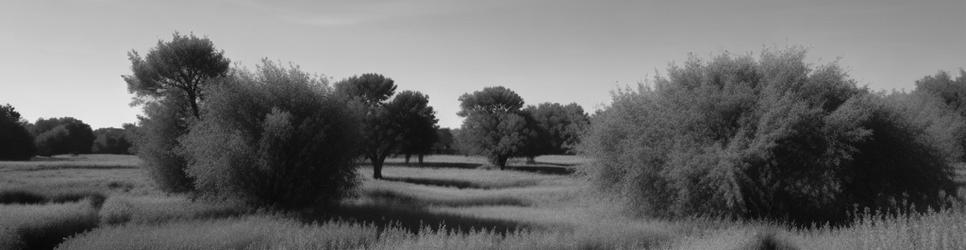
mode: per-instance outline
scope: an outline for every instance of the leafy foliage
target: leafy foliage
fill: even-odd
[[[139,126],[138,140],[136,140],[137,154],[143,161],[143,165],[147,171],[149,176],[154,180],[159,189],[166,192],[182,193],[194,190],[193,181],[186,173],[187,161],[178,138],[186,134],[188,130],[190,115],[184,106],[175,104],[178,100],[171,98],[148,103],[144,107],[145,116],[139,117]]]
[[[230,84],[217,85],[205,103],[201,121],[195,123],[181,140],[190,159],[187,171],[194,179],[196,188],[208,196],[236,199],[255,206],[264,206],[292,209],[322,204],[331,204],[347,195],[357,183],[354,163],[361,140],[358,112],[362,109],[350,105],[332,92],[324,80],[293,67],[285,68],[265,60],[255,73],[242,72],[232,78]]]
[[[506,166],[507,159],[523,147],[526,139],[533,130],[527,128],[527,117],[521,113],[520,108],[524,105],[521,97],[511,90],[501,87],[489,87],[471,94],[464,94],[459,98],[462,110],[458,114],[466,118],[459,133],[462,141],[470,152],[487,156],[491,163],[502,168]]]
[[[91,146],[95,138],[93,131],[90,126],[82,121],[69,117],[59,118],[39,119],[32,128],[35,138],[35,142],[37,149],[39,155],[47,156],[61,154],[86,154],[91,152]]]
[[[195,117],[200,117],[198,102],[204,98],[204,86],[210,83],[209,80],[227,75],[230,64],[230,60],[223,56],[224,52],[216,49],[212,41],[207,38],[199,38],[191,34],[185,36],[178,33],[174,33],[170,42],[160,41],[143,58],[135,51],[131,51],[128,55],[132,65],[132,75],[122,76],[127,83],[129,92],[134,93],[139,97],[163,98],[175,94],[183,96],[181,104],[189,107]]]
[[[0,106],[0,160],[29,160],[35,153],[36,149],[34,144],[32,135],[28,131],[26,127],[26,121],[22,119],[20,113],[16,111],[10,104]]]
[[[956,131],[948,116],[934,113],[918,114],[911,112],[911,102],[900,102],[860,88],[835,64],[814,67],[804,62],[805,50],[790,49],[781,52],[764,51],[759,60],[746,56],[736,57],[725,54],[706,62],[693,57],[682,66],[671,66],[666,77],[656,77],[653,88],[641,85],[637,90],[620,90],[615,95],[612,105],[596,116],[583,148],[597,159],[596,181],[606,190],[618,192],[636,212],[658,216],[718,215],[733,217],[786,219],[797,222],[844,221],[854,205],[879,209],[906,209],[908,204],[920,209],[941,207],[954,190],[952,163],[961,153],[942,131]]]
[[[93,143],[92,152],[99,154],[129,154],[132,143],[128,139],[125,129],[113,128],[101,128],[94,131],[95,139]]]
[[[572,103],[565,106],[558,103],[542,103],[536,106],[529,106],[522,111],[529,117],[532,132],[525,145],[519,153],[531,159],[537,156],[547,154],[560,154],[573,153],[573,149],[580,141],[580,137],[589,126],[590,122],[590,118],[577,103]]]
[[[431,152],[433,145],[438,141],[437,132],[438,127],[436,124],[438,121],[435,116],[435,112],[432,107],[428,105],[428,96],[419,92],[413,91],[404,91],[395,96],[391,105],[397,118],[395,122],[398,122],[402,131],[402,141],[399,151],[407,156],[415,154],[419,156],[421,165],[423,155]]]

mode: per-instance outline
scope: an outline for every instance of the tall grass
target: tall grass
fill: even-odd
[[[175,220],[207,219],[234,216],[248,212],[248,209],[236,204],[211,202],[193,201],[181,196],[159,197],[144,196],[140,197],[124,196],[114,196],[106,201],[100,212],[100,222],[104,225],[114,225],[124,223],[148,224],[165,222]]]
[[[40,205],[0,205],[0,249],[50,249],[57,245],[65,237],[97,227],[98,218],[96,209],[89,200],[83,200],[78,202]]]

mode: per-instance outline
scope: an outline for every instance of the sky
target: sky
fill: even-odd
[[[135,122],[141,108],[129,106],[132,97],[120,75],[131,74],[127,52],[134,50],[144,53],[176,31],[207,37],[237,65],[252,68],[263,58],[297,64],[305,71],[322,74],[334,80],[372,71],[393,78],[401,90],[417,90],[428,95],[442,127],[460,127],[458,96],[490,86],[505,86],[520,94],[528,105],[545,102],[578,103],[589,113],[608,105],[613,90],[643,82],[665,72],[671,63],[685,61],[690,53],[705,58],[725,52],[742,55],[772,48],[803,46],[809,50],[807,61],[817,64],[837,62],[860,84],[878,90],[910,90],[916,80],[943,70],[956,72],[966,66],[966,0],[895,1],[891,0],[842,0],[796,1],[774,0],[698,1],[694,0],[588,1],[552,0],[496,0],[490,1],[434,0],[397,1],[381,0],[331,1],[207,0],[182,1],[124,0],[0,0],[0,105],[10,103],[31,123],[41,117],[75,117],[99,128]]]

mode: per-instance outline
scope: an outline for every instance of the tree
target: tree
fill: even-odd
[[[224,56],[224,52],[217,50],[211,40],[207,38],[199,38],[191,34],[185,36],[175,32],[170,42],[161,41],[142,58],[137,51],[131,51],[128,55],[132,65],[132,75],[121,76],[127,83],[129,92],[134,93],[139,97],[146,97],[161,98],[176,92],[183,97],[184,104],[190,107],[191,113],[196,119],[200,116],[198,103],[205,97],[204,86],[210,84],[212,79],[225,76],[229,70],[230,60]]]
[[[926,76],[915,82],[916,87],[913,93],[918,93],[931,95],[940,99],[946,106],[964,116],[966,116],[966,70],[961,69],[959,76],[953,79],[949,72],[941,71],[931,76]]]
[[[125,129],[113,128],[101,128],[93,131],[95,138],[91,152],[97,154],[129,154],[132,144],[127,135]]]
[[[437,142],[433,144],[432,148],[432,152],[436,154],[453,154],[458,151],[455,145],[453,131],[449,128],[438,128],[436,131]]]
[[[131,51],[128,55],[131,62],[132,74],[123,76],[129,92],[135,94],[135,105],[143,103],[145,116],[139,117],[140,123],[139,139],[136,143],[137,151],[155,181],[161,189],[170,192],[186,192],[192,190],[192,181],[184,172],[187,162],[183,155],[177,138],[187,134],[190,124],[197,121],[201,116],[200,110],[204,100],[209,95],[205,92],[228,73],[230,60],[224,57],[224,52],[216,49],[211,40],[197,37],[192,34],[186,36],[174,32],[171,41],[160,41],[143,58],[137,51]]]
[[[202,118],[199,122],[192,124],[188,134],[180,139],[189,160],[188,174],[194,179],[196,188],[205,196],[239,200],[253,206],[287,209],[297,209],[322,205],[331,205],[347,195],[358,184],[354,162],[362,140],[359,115],[361,108],[343,100],[328,87],[324,79],[306,73],[295,67],[284,68],[265,60],[255,73],[242,72],[228,80],[233,83],[216,86],[203,107]]]
[[[528,133],[526,117],[520,113],[520,109],[524,103],[521,97],[513,91],[501,86],[497,87],[487,87],[482,90],[462,95],[459,99],[461,103],[461,111],[457,114],[465,118],[459,134],[460,139],[471,152],[485,155],[491,163],[504,169],[510,156],[514,155],[524,144]]]
[[[401,141],[402,133],[399,124],[392,120],[394,111],[386,101],[393,96],[397,87],[392,79],[375,73],[369,73],[359,76],[354,76],[335,83],[335,92],[361,104],[365,108],[363,122],[364,144],[362,148],[363,154],[369,160],[373,167],[373,178],[379,179],[383,177],[381,172],[385,158],[390,154],[396,151]]]
[[[589,125],[589,117],[578,104],[574,103],[566,105],[562,105],[558,103],[542,103],[536,106],[528,106],[522,112],[528,116],[528,121],[532,123],[530,126],[533,132],[528,138],[526,144],[523,148],[520,153],[528,158],[528,162],[532,163],[537,155],[552,154],[560,154],[573,153],[573,149],[580,141],[580,137]]]
[[[438,141],[437,132],[438,127],[436,124],[438,120],[435,116],[435,112],[432,107],[428,105],[428,96],[419,92],[413,91],[403,91],[395,96],[391,106],[395,109],[394,114],[394,122],[398,123],[402,133],[402,142],[400,146],[399,152],[405,155],[407,165],[411,155],[417,155],[419,165],[423,164],[423,156],[432,151],[432,147]]]
[[[0,106],[0,160],[18,160],[16,161],[28,160],[34,156],[36,150],[32,136],[26,128],[27,122],[23,120],[20,113],[16,111],[10,104]]]
[[[944,208],[957,192],[952,166],[962,153],[949,134],[963,126],[962,121],[931,108],[919,108],[917,102],[884,96],[859,87],[835,64],[816,66],[804,62],[805,52],[799,48],[776,52],[764,51],[760,57],[722,55],[707,61],[693,57],[682,65],[670,67],[666,76],[657,77],[650,86],[641,85],[635,90],[620,90],[614,95],[612,104],[596,116],[581,148],[596,160],[595,182],[604,190],[619,194],[633,210],[646,215],[669,217],[704,215],[788,220],[795,223],[848,222],[856,206],[881,211],[921,211]]]
[[[35,137],[35,144],[39,155],[47,156],[61,154],[86,154],[91,152],[91,148],[95,137],[90,126],[82,121],[71,117],[64,117],[62,118],[39,119],[31,129]]]

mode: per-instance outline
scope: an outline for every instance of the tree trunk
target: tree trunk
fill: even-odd
[[[407,154],[409,153],[405,154],[405,164],[408,165],[409,165],[411,156],[411,154]]]
[[[370,159],[373,169],[373,178],[376,179],[382,179],[382,175],[381,171],[383,166],[383,160],[378,157],[370,157]]]
[[[532,165],[536,164],[535,157],[536,156],[527,156],[526,164],[531,165]]]
[[[423,154],[419,154],[418,157],[418,164],[419,166],[423,166],[424,160],[424,156]]]
[[[496,163],[500,168],[501,170],[505,170],[507,161],[508,161],[508,157],[500,156],[496,159]]]

